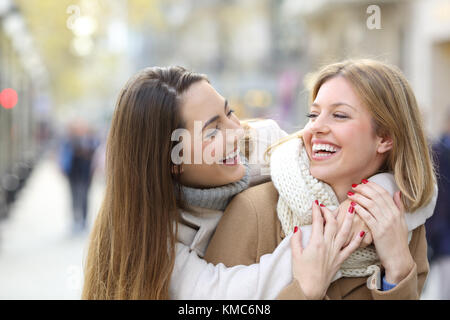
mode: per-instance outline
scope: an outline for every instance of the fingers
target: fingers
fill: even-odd
[[[395,204],[399,210],[401,214],[404,214],[405,212],[405,208],[403,202],[401,198],[401,191],[398,191],[394,193],[394,199],[393,199]]]
[[[370,199],[376,203],[379,207],[383,207],[385,210],[380,210],[379,214],[385,214],[391,211],[395,211],[395,205],[392,196],[382,187],[376,183],[364,179],[362,184],[352,185],[353,189],[357,192]],[[372,208],[365,207],[371,210]]]
[[[360,245],[361,248],[364,248],[372,244],[373,243],[373,239],[372,235],[370,231],[362,230],[365,231],[365,234],[362,241]]]
[[[348,210],[344,218],[344,220],[339,231],[336,236],[336,243],[339,247],[340,249],[346,243],[350,233],[352,226],[354,215],[354,209],[352,205],[350,205]]]
[[[297,226],[294,228],[294,232],[291,238],[290,243],[292,251],[292,254],[302,254],[303,252],[302,239],[301,230]]]
[[[325,241],[327,241],[331,239],[336,236],[335,235],[338,227],[337,221],[334,215],[329,209],[324,206],[321,205],[320,208],[321,212],[322,212],[325,219],[324,233],[324,237]]]
[[[340,263],[344,262],[355,250],[359,248],[362,241],[365,235],[364,231],[362,231],[354,237],[350,243],[344,248],[340,251],[339,255],[339,259]]]
[[[324,222],[318,202],[313,202],[312,207],[312,225],[311,240],[319,240],[324,237],[323,236],[323,231],[324,225],[323,227]]]
[[[377,225],[378,227],[377,221],[373,215],[363,207],[361,205],[357,204],[353,207],[355,208],[355,213],[359,215],[362,220],[364,221],[371,231],[373,233],[375,229],[376,231]]]
[[[337,207],[332,213],[335,218],[337,219],[339,216],[339,207]]]
[[[383,219],[385,216],[383,210],[380,210],[378,201],[380,201],[380,199],[376,200],[377,199],[375,195],[371,195],[375,198],[370,198],[362,194],[358,192],[359,193],[349,194],[348,193],[348,198],[353,202],[355,202],[361,206],[367,209],[373,215],[376,220]]]
[[[366,184],[376,190],[382,197],[385,203],[390,210],[389,211],[391,215],[393,213],[398,215],[399,211],[395,210],[399,208],[397,208],[393,199],[393,196],[382,187],[376,183],[370,182]]]

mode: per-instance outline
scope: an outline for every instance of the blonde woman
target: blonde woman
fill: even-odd
[[[304,232],[300,227],[321,219],[315,212],[321,209],[327,226],[338,227],[329,208],[340,204],[339,216],[344,217],[355,213],[365,221],[373,237],[374,247],[360,248],[341,267],[331,263],[328,251],[333,245],[324,246],[329,236],[322,229],[313,227],[308,244],[293,250],[293,256],[300,258],[302,269],[290,287],[283,291],[280,298],[317,299],[418,299],[428,272],[424,219],[432,213],[435,201],[435,177],[418,107],[413,93],[407,81],[397,68],[372,60],[355,60],[329,65],[318,72],[312,90],[309,122],[300,134],[294,134],[271,150],[271,173],[273,181],[247,190],[236,196],[229,205],[208,247],[205,258],[212,263],[222,262],[228,266],[253,263],[262,255],[273,250],[286,234]],[[368,178],[382,172],[393,173],[394,183],[390,194]],[[415,219],[420,211],[422,219]]]

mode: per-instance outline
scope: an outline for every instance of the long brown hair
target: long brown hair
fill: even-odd
[[[190,72],[180,67],[172,67],[166,68],[152,67],[139,72],[129,80],[120,92],[115,109],[107,142],[106,159],[106,187],[105,196],[91,233],[85,268],[85,276],[82,299],[167,299],[169,283],[175,260],[176,227],[178,219],[178,209],[181,199],[177,175],[171,160],[171,151],[176,142],[170,140],[172,133],[175,129],[184,127],[180,111],[181,100],[180,95],[194,83],[203,80],[208,81],[206,76]]]

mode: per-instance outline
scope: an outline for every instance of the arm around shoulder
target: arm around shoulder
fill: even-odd
[[[221,263],[228,267],[236,265],[249,265],[256,262],[256,255],[258,243],[258,235],[256,213],[251,201],[242,193],[235,196],[226,209],[209,244],[204,257],[206,261],[214,264]]]
[[[410,213],[408,211],[405,215],[405,218],[409,231],[415,230],[418,227],[424,224],[428,218],[432,216],[436,205],[438,190],[437,183],[434,186],[434,192],[430,202],[414,211]],[[377,183],[380,186],[384,188],[392,197],[395,192],[399,190],[399,189],[395,181],[394,175],[392,173],[385,172],[374,175],[367,180]]]
[[[272,254],[262,255],[260,263],[254,264],[247,266],[240,265],[228,268],[222,264],[213,265],[200,258],[194,251],[190,251],[188,247],[180,243],[177,244],[175,265],[172,273],[170,282],[169,295],[171,299],[274,299],[281,290],[292,281],[290,237],[286,237]]]

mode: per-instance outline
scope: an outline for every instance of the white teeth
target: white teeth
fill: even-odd
[[[337,148],[331,145],[327,144],[313,144],[312,149],[314,151],[321,151],[336,152],[337,150]]]
[[[239,147],[236,151],[229,155],[225,158],[222,160],[224,161],[235,158],[239,153],[240,149],[239,151]]]

